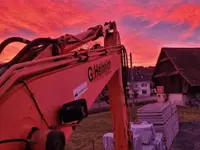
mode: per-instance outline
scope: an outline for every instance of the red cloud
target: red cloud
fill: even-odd
[[[200,10],[198,5],[191,5],[181,4],[176,8],[170,10],[174,4],[180,3],[182,0],[166,1],[150,3],[144,7],[136,5],[136,0],[129,2],[121,0],[109,1],[99,0],[97,5],[93,9],[85,8],[76,0],[63,2],[46,0],[23,1],[23,0],[11,0],[7,1],[1,1],[0,12],[0,39],[4,39],[8,36],[13,35],[19,31],[30,31],[34,33],[34,35],[28,35],[24,38],[32,39],[38,37],[56,37],[66,33],[66,31],[72,27],[86,30],[87,28],[95,25],[104,23],[106,21],[115,20],[117,23],[123,16],[143,17],[153,23],[142,30],[131,32],[128,28],[125,30],[123,26],[118,25],[121,36],[122,42],[126,46],[128,51],[133,53],[134,63],[140,65],[151,65],[155,63],[160,49],[163,43],[167,41],[160,41],[159,37],[156,39],[146,39],[142,38],[142,33],[161,21],[168,21],[176,23],[187,23],[191,25],[191,29],[189,31],[185,31],[175,43],[182,43],[181,40],[191,35],[194,28],[198,26],[200,21]],[[8,50],[0,57],[0,60],[9,59],[15,55],[22,46],[19,45],[7,47]],[[129,32],[125,31],[129,30]]]
[[[155,63],[160,51],[160,47],[162,46],[160,42],[160,41],[152,39],[146,39],[142,38],[138,35],[133,34],[129,34],[123,33],[125,34],[121,34],[122,40],[122,44],[125,45],[126,48],[128,53],[132,53],[133,60],[133,64],[137,66],[140,65],[142,65],[147,66],[152,65]]]
[[[9,27],[9,31],[11,31],[15,29],[15,27],[25,28],[34,32],[39,36],[44,36],[51,35],[55,36],[60,35],[61,32],[63,32],[63,28],[76,25],[83,24],[86,22],[89,22],[89,18],[90,18],[87,14],[87,12],[82,10],[80,6],[75,3],[71,3],[61,4],[59,2],[55,2],[47,0],[39,1],[41,0],[35,0],[30,2],[26,1],[17,1],[8,1],[4,2],[3,6],[5,6],[1,8],[1,15],[5,17],[0,17],[0,28],[2,29],[6,29],[4,28]],[[6,35],[2,35],[0,36],[4,36]]]
[[[166,19],[166,20],[171,21],[173,21],[179,23],[187,23],[191,25],[192,27],[196,27],[200,25],[200,5],[194,5],[184,4],[182,5],[170,13]]]

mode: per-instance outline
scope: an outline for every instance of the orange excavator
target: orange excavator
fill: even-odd
[[[121,43],[119,33],[115,22],[107,22],[103,25],[99,25],[90,28],[86,31],[76,35],[67,34],[58,38],[38,38],[32,41],[18,37],[12,37],[7,39],[0,44],[0,53],[4,50],[7,45],[14,42],[20,42],[26,44],[17,55],[8,62],[0,64],[0,150],[63,150],[72,132],[81,121],[88,116],[88,112],[95,100],[105,86],[108,88],[110,111],[111,111],[115,145],[115,150],[126,150],[131,149],[132,139],[128,109],[127,96],[125,88],[127,84],[128,69],[126,48]],[[77,49],[83,45],[100,38],[104,37],[104,46],[96,45],[89,49]]]

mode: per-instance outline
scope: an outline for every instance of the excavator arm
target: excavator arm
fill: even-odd
[[[64,150],[64,146],[68,140],[73,130],[79,123],[82,119],[88,116],[88,111],[103,88],[107,85],[108,89],[110,108],[112,117],[115,145],[115,150],[128,150],[130,147],[131,136],[129,128],[129,120],[124,88],[126,85],[126,74],[127,64],[125,47],[121,45],[120,38],[115,22],[107,22],[104,27],[99,25],[75,36],[68,34],[57,39],[43,38],[36,39],[32,41],[26,40],[27,45],[9,62],[1,65],[0,88],[0,149],[7,150],[57,150],[56,147],[60,146],[60,150]],[[78,47],[92,40],[95,40],[104,35],[104,47],[99,47],[87,50],[73,51]],[[4,48],[13,40],[6,40],[0,48]],[[21,42],[15,38],[13,41]]]

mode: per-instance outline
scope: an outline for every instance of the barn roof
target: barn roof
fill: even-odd
[[[187,82],[193,86],[199,86],[200,84],[200,48],[168,48],[166,47],[161,49],[161,53],[165,53],[167,57],[171,62],[179,73]]]

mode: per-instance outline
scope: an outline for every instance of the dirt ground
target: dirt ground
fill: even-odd
[[[200,131],[200,110],[194,109],[189,109],[182,107],[178,107],[179,116],[180,124],[180,128],[179,132],[175,138],[171,147],[170,150],[200,150],[200,137],[199,139]]]
[[[95,115],[90,115],[89,117],[82,121],[81,126],[79,127],[73,132],[71,137],[66,147],[66,150],[105,150],[103,149],[102,138],[103,134],[108,132],[112,132],[112,126],[110,112],[102,112],[104,113],[93,114]],[[198,120],[200,121],[200,110],[184,108],[185,107],[178,107],[179,119],[181,123],[180,126],[180,131],[175,139],[171,149],[169,150],[199,150],[200,148],[200,142],[198,142],[200,133],[200,124],[198,121],[196,124],[192,124],[191,121]],[[191,122],[189,123],[186,122]]]
[[[200,121],[195,121],[197,122],[181,122],[180,124],[180,128],[179,132],[175,138],[171,147],[170,150],[200,150],[200,137],[199,139],[200,131]]]

